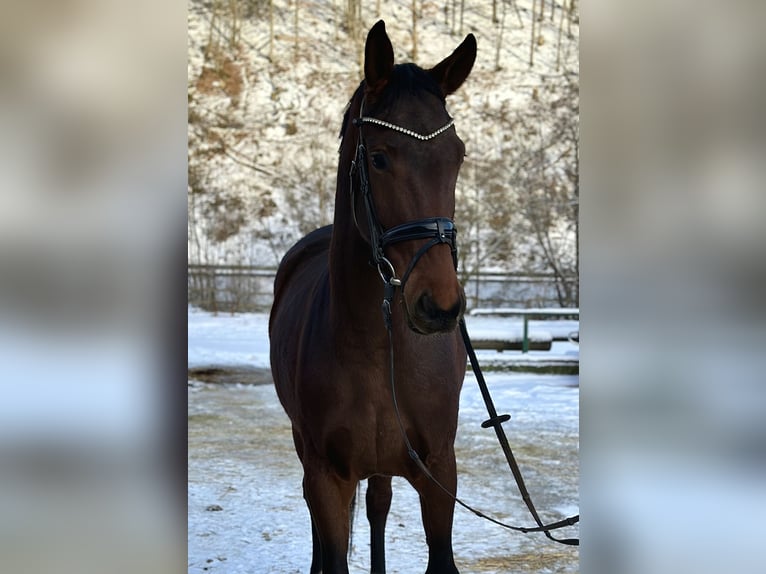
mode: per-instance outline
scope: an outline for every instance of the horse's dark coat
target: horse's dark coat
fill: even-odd
[[[383,530],[391,499],[390,476],[404,476],[419,493],[429,552],[427,573],[455,573],[451,536],[454,501],[424,477],[407,453],[393,409],[388,363],[388,338],[380,311],[384,287],[376,269],[368,264],[370,256],[363,203],[351,191],[349,173],[360,129],[347,120],[358,116],[365,98],[364,114],[429,134],[446,123],[445,97],[460,86],[473,65],[477,46],[472,35],[449,57],[428,72],[410,64],[393,67],[393,51],[381,21],[369,33],[365,53],[365,80],[350,102],[343,125],[333,225],[316,230],[299,241],[284,257],[275,280],[275,299],[270,319],[271,363],[278,396],[291,421],[296,450],[304,469],[304,495],[311,513],[314,544],[311,572],[346,573],[349,532],[349,506],[359,481],[369,478],[366,502],[371,527],[372,572],[384,572]],[[466,302],[447,245],[436,245],[418,261],[402,294],[398,291],[393,307],[396,390],[403,423],[411,442],[434,475],[449,489],[456,490],[454,444],[460,390],[467,360],[455,323]],[[454,187],[465,148],[452,128],[426,143],[382,127],[363,127],[368,150],[386,157],[382,168],[368,165],[376,210],[384,228],[424,217],[454,217]],[[424,240],[399,243],[385,252],[400,274]],[[355,208],[359,225],[357,229],[352,212]]]

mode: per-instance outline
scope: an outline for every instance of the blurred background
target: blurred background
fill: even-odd
[[[340,114],[360,75],[350,64],[378,10],[398,10],[387,26],[401,58],[430,65],[443,50],[425,40],[454,34],[453,47],[470,31],[479,39],[476,81],[448,104],[470,152],[460,190],[469,224],[461,229],[464,274],[485,265],[510,273],[553,273],[530,218],[540,208],[553,245],[562,247],[560,289],[572,272],[580,279],[572,296],[581,309],[581,560],[583,572],[757,571],[765,508],[766,383],[764,379],[764,174],[764,3],[662,2],[421,2],[409,3],[359,4],[358,20],[350,8],[307,2],[136,2],[41,1],[4,3],[0,10],[0,505],[0,552],[5,570],[30,572],[179,571],[185,569],[185,285],[191,297],[184,253],[192,264],[271,265],[294,235],[329,217]],[[580,7],[585,30],[580,45],[585,105],[580,111],[577,54]],[[541,150],[571,151],[554,165],[570,165],[579,177],[549,165]],[[290,134],[301,139],[298,155],[279,146]],[[579,113],[583,128],[574,138],[565,129]],[[523,26],[526,40],[513,45],[511,30]],[[515,231],[481,236],[478,228]],[[300,81],[306,82],[288,98],[283,92]],[[291,189],[295,197],[280,198],[277,189]]]
[[[17,2],[12,0],[0,6],[0,365],[0,552],[3,572],[170,572],[184,569],[185,479],[184,383],[185,303],[183,299],[186,175],[185,99],[186,11],[185,2],[129,2],[80,0]]]
[[[766,509],[766,367],[763,281],[766,271],[765,121],[762,105],[766,91],[764,35],[758,30],[766,5],[756,2],[671,2],[620,3],[591,1],[584,4],[581,55],[583,85],[581,169],[581,438],[582,572],[726,572],[758,570],[761,560],[757,549],[765,531],[760,519]]]

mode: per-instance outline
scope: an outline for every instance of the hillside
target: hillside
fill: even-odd
[[[579,99],[578,37],[579,21],[577,2],[555,3],[536,4],[533,18],[533,1],[465,3],[461,16],[459,2],[330,2],[323,0],[296,2],[192,0],[188,15],[189,143],[189,255],[190,261],[273,266],[296,238],[317,226],[331,222],[340,124],[345,105],[361,79],[361,55],[367,30],[379,18],[385,19],[398,62],[413,61],[428,68],[450,53],[469,31],[477,36],[479,52],[471,77],[447,103],[468,153],[458,184],[458,223],[461,233],[461,268],[465,274],[479,268],[576,274],[577,154]],[[493,23],[493,3],[498,21]]]

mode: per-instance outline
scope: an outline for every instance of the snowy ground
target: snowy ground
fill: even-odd
[[[264,573],[290,573],[307,572],[311,550],[308,512],[301,496],[302,470],[293,449],[288,422],[271,385],[221,385],[189,381],[189,572]],[[577,376],[534,375],[499,371],[486,374],[499,412],[509,412],[513,418],[505,427],[535,502],[547,521],[578,513],[579,384]],[[474,378],[469,374],[462,389],[457,449],[460,497],[501,520],[529,526],[530,520],[491,431],[479,428],[486,416]],[[541,535],[514,534],[457,508],[453,536],[456,561],[462,572],[579,572],[577,549],[555,545]],[[268,366],[267,316],[260,314],[220,316],[189,309],[189,366],[232,365]],[[394,497],[387,530],[387,557],[390,574],[424,572],[427,556],[416,493],[403,479],[394,479]],[[362,495],[357,509],[350,569],[357,573],[369,571],[368,530]],[[576,347],[568,343],[554,343],[555,353],[576,355]],[[482,329],[503,328],[501,322],[483,323]],[[477,318],[469,318],[469,331]],[[502,353],[510,359],[519,353]],[[578,536],[576,528],[565,535]]]
[[[239,365],[245,365],[257,368],[269,368],[268,316],[262,313],[222,314],[218,316],[190,307],[188,317],[188,367]],[[568,342],[554,341],[550,351],[531,351],[525,356],[518,352],[477,351],[479,360],[494,364],[498,363],[517,364],[521,362],[549,362],[557,360],[576,361],[579,357],[579,346]],[[509,318],[467,315],[465,319],[469,334],[474,338],[519,338],[523,323],[519,317]],[[571,320],[529,321],[530,335],[540,334],[564,337],[579,329],[579,322]]]

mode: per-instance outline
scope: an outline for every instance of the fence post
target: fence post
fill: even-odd
[[[522,349],[522,353],[527,353],[529,349],[528,328],[528,323],[529,317],[526,313],[523,316],[523,332]]]
[[[216,291],[217,293],[216,269],[212,266],[208,266],[209,276],[208,278],[210,287],[210,307],[215,315],[218,313]]]

